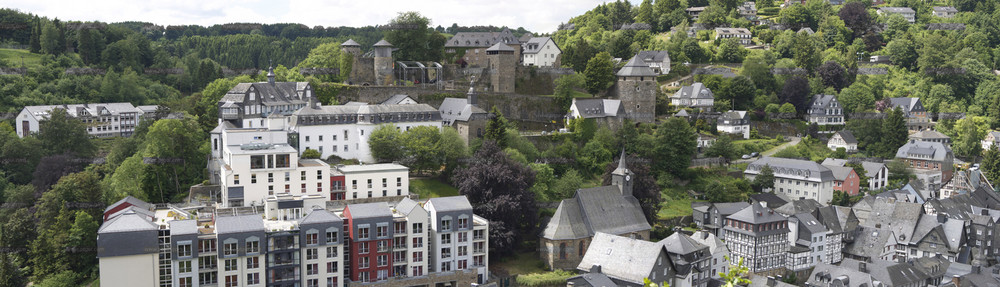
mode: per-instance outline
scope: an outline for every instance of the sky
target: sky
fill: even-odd
[[[385,24],[400,12],[416,11],[431,19],[431,27],[441,26],[448,27],[457,22],[460,26],[490,25],[514,28],[523,27],[531,31],[543,33],[555,31],[560,23],[567,22],[571,17],[580,15],[607,0],[359,0],[346,1],[342,0],[182,0],[157,1],[131,0],[3,0],[0,6],[17,9],[46,17],[67,20],[112,22],[131,21],[151,22],[160,25],[180,25],[189,24],[208,25],[238,22],[269,23],[300,23],[309,26],[351,26],[356,27]]]

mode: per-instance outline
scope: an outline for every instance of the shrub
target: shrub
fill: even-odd
[[[516,281],[520,286],[533,287],[558,286],[565,286],[567,278],[577,275],[572,272],[560,270],[543,273],[535,273],[517,276]]]

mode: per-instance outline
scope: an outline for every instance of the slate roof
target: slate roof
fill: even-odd
[[[685,99],[714,99],[714,93],[701,82],[696,82],[689,86],[683,86],[676,92],[670,98]]]
[[[837,98],[833,95],[814,95],[812,103],[810,106],[808,111],[810,115],[819,116],[826,116],[826,108],[830,107],[831,103],[835,102]]]
[[[341,46],[344,47],[360,47],[360,44],[352,39],[348,39],[348,40],[342,43]]]
[[[868,272],[876,279],[890,286],[905,286],[916,283],[921,283],[930,277],[919,269],[909,264],[903,263],[898,263],[882,260],[874,260],[868,264]]]
[[[622,196],[619,186],[605,186],[592,188],[579,189],[573,198],[562,200],[553,217],[542,232],[542,237],[552,240],[575,239],[588,237],[598,232],[603,232],[613,234],[623,234],[652,229],[644,215],[637,199],[632,196]]]
[[[753,204],[729,216],[728,219],[740,221],[755,224],[784,221],[788,219],[780,214],[776,213],[771,209],[758,202],[757,204]]]
[[[935,161],[944,161],[951,152],[951,149],[945,145],[939,142],[910,141],[897,149],[896,158],[911,158],[925,160],[929,159]],[[930,157],[928,158],[922,158],[924,157]]]
[[[541,48],[552,38],[548,37],[533,37],[522,43],[522,54],[536,54],[541,51]],[[557,48],[556,49],[561,51],[557,45],[553,45]],[[552,44],[555,44],[554,40]]]
[[[709,253],[714,255],[716,254],[723,253],[727,254],[729,253],[727,245],[719,238],[714,234],[708,231],[704,230],[700,230],[693,233],[690,237],[690,239],[696,242],[709,248]]]
[[[719,120],[739,120],[747,118],[747,112],[745,111],[737,111],[731,110],[721,114],[719,117]]]
[[[957,13],[958,11],[955,7],[949,6],[934,6],[932,8],[934,12],[940,12],[953,13]]]
[[[643,61],[647,63],[654,62],[661,62],[670,61],[670,59],[668,51],[662,50],[644,50],[646,51],[641,51],[637,53],[636,57]]]
[[[798,228],[798,238],[812,238],[812,234],[813,235],[829,231],[823,224],[810,213],[800,213],[793,216],[798,219],[800,228]]]
[[[469,121],[475,115],[484,116],[488,115],[488,112],[477,106],[471,105],[467,98],[449,98],[444,99],[439,109],[442,119],[449,125],[453,124],[456,121]]]
[[[801,213],[810,213],[819,208],[825,206],[814,199],[800,199],[798,200],[794,200],[776,208],[775,207],[775,212],[790,216]]]
[[[349,204],[346,208],[350,210],[351,217],[355,219],[366,218],[388,217],[392,217],[392,214],[388,205],[386,202],[377,202],[373,203]]]
[[[471,211],[473,207],[468,200],[466,196],[462,195],[457,196],[443,197],[433,198],[428,200],[428,204],[431,204],[435,210],[439,212],[460,211]]]
[[[830,166],[828,167],[833,173],[834,178],[838,181],[845,181],[853,170],[853,169],[849,167],[844,167]]]
[[[407,215],[415,209],[413,208],[419,207],[419,203],[413,200],[408,197],[403,197],[394,207],[395,211],[402,214]]]
[[[750,206],[750,204],[746,202],[733,202],[729,203],[714,203],[715,208],[718,209],[720,215],[725,216],[731,215]]]
[[[306,216],[299,220],[300,225],[312,224],[327,223],[332,223],[343,222],[343,219],[335,214],[324,209],[316,209],[309,211]]]
[[[846,165],[848,161],[844,159],[827,158],[820,164],[828,167],[833,166],[837,166],[841,167],[846,166]]]
[[[126,232],[139,231],[158,230],[157,226],[146,218],[145,216],[135,213],[126,213],[110,219],[101,225],[98,230],[98,234]]]
[[[112,204],[105,208],[104,213],[108,212],[112,209],[124,203],[128,203],[134,206],[147,210],[152,209],[153,205],[145,202],[137,198],[130,196],[126,196],[126,197]]]
[[[394,104],[402,104],[400,103],[407,99],[413,99],[408,96],[408,95],[401,94],[397,94],[380,103],[381,105]]]
[[[837,233],[850,232],[857,229],[858,221],[851,208],[836,206],[824,206],[826,207],[821,207],[812,212],[815,218],[830,230],[830,232],[835,234]]]
[[[363,104],[359,105],[343,105],[321,106],[317,108],[312,108],[308,107],[300,109],[291,114],[295,116],[331,116],[344,115],[348,116],[355,115],[380,115],[403,114],[428,114],[431,118],[419,119],[409,119],[415,121],[435,121],[440,120],[439,111],[426,104],[379,105],[372,105]]]
[[[847,130],[842,130],[837,132],[844,140],[846,143],[851,144],[856,144],[859,142],[858,141],[851,131]]]
[[[865,171],[865,176],[870,177],[875,177],[875,175],[885,167],[885,163],[880,163],[870,162],[864,161],[866,162],[862,162],[862,166]]]
[[[879,9],[884,12],[893,13],[914,13],[916,12],[912,9],[908,7],[880,7]]]
[[[920,103],[919,98],[911,97],[898,97],[896,98],[890,98],[890,105],[894,108],[899,107],[907,114],[914,111],[923,111],[923,109],[917,109],[918,106],[922,106]]]
[[[879,258],[883,253],[882,249],[892,241],[892,233],[890,230],[861,227],[853,243],[846,245],[843,250],[844,254],[849,254],[857,256],[861,256],[871,258]]]
[[[642,60],[637,57],[632,57],[623,68],[620,69],[616,74],[617,76],[622,77],[654,77],[658,75]]]
[[[743,28],[715,28],[715,32],[719,35],[750,35],[751,33],[749,29]]]
[[[217,217],[216,222],[216,232],[219,234],[223,234],[261,231],[265,231],[265,227],[261,215],[257,214],[252,215],[226,216]]]
[[[812,161],[772,157],[763,157],[748,165],[747,169],[744,173],[753,174],[757,174],[765,165],[770,167],[773,171],[776,177],[801,179],[815,181],[829,181],[834,180],[833,172],[827,167]]]
[[[486,51],[494,51],[507,52],[507,51],[511,52],[515,51],[514,49],[507,45],[502,43],[496,43],[496,44],[486,49]]]
[[[917,139],[950,139],[950,137],[944,134],[932,129],[925,129],[911,135],[910,134],[910,138]]]
[[[778,280],[772,277],[771,278],[759,275],[754,274],[750,276],[751,283],[746,287],[795,287],[796,285],[786,283],[780,280]]]
[[[220,99],[219,103],[228,104],[229,102],[238,103],[244,102],[246,93],[252,88],[256,90],[257,98],[264,105],[270,106],[275,105],[300,104],[306,104],[305,100],[299,98],[298,92],[304,90],[309,83],[307,82],[277,82],[273,83],[263,82],[256,82],[254,83],[239,83],[230,90]]]
[[[593,118],[616,117],[623,113],[624,113],[624,108],[621,104],[621,100],[615,99],[580,99],[574,98],[572,104],[575,110],[584,118]]]
[[[387,41],[384,38],[373,45],[373,47],[392,47],[392,44]]]
[[[582,280],[586,284],[581,287],[617,287],[618,285],[616,284],[606,275],[602,273],[583,273],[583,274],[576,276],[568,278],[567,281],[574,281]],[[575,286],[581,286],[580,284]]]
[[[497,43],[518,44],[520,40],[512,35],[509,30],[505,28],[502,32],[459,32],[457,33],[445,43],[445,47],[489,47]]]
[[[121,113],[134,112],[138,116],[142,111],[134,106],[130,103],[91,103],[87,104],[46,105],[28,106],[23,107],[28,113],[38,119],[47,117],[52,110],[57,108],[65,110],[69,116],[73,117],[88,116],[99,116],[102,111],[106,111],[112,115],[120,115]]]
[[[830,282],[838,278],[842,282],[846,283],[846,287],[875,287],[872,276],[868,273],[859,271],[845,266],[838,266],[825,263],[819,262],[807,279],[807,284],[819,286],[830,286]],[[852,260],[844,258],[844,261]]]
[[[577,268],[579,270],[588,270],[595,265],[600,265],[602,273],[612,278],[628,282],[641,284],[656,264],[663,248],[660,244],[643,240],[627,238],[600,232],[595,234],[585,254]]]
[[[773,193],[767,192],[761,192],[763,193],[752,194],[749,196],[752,202],[765,202],[769,208],[777,208],[785,205],[789,203],[789,201]]]

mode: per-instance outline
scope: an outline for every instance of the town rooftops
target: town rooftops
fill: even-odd
[[[439,212],[458,211],[463,211],[472,210],[472,206],[465,195],[460,195],[458,196],[443,197],[433,198],[429,199],[427,204],[433,206],[434,210]]]
[[[776,213],[777,212],[789,216],[801,213],[812,213],[817,209],[822,207],[824,205],[813,199],[798,199],[800,200],[795,200],[774,209]]]
[[[847,167],[829,166],[828,168],[833,172],[834,178],[838,181],[845,181],[853,170],[853,168]]]
[[[679,254],[688,254],[708,247],[694,240],[690,237],[680,232],[674,232],[673,234],[658,242],[660,244],[665,248],[668,253]]]
[[[831,265],[827,263],[819,262],[813,270],[812,274],[808,277],[806,283],[812,286],[836,286],[834,284],[841,284],[838,286],[851,287],[878,287],[870,274],[863,272],[844,266]],[[845,261],[851,259],[844,259]]]
[[[373,203],[350,204],[345,208],[350,210],[350,214],[352,218],[356,219],[365,218],[392,217],[393,216],[389,207],[386,202],[377,202]]]
[[[744,209],[750,205],[749,203],[745,202],[732,202],[728,203],[714,203],[715,207],[721,215],[726,216],[731,215]]]
[[[586,253],[577,268],[579,270],[589,270],[595,265],[601,266],[601,272],[611,278],[634,283],[640,283],[649,276],[648,272],[656,265],[660,252],[663,248],[660,244],[639,239],[634,239],[598,232],[593,238]]]
[[[771,157],[764,157],[749,164],[745,172],[749,174],[759,174],[764,166],[769,166],[776,177],[790,178],[814,181],[828,181],[834,179],[833,172],[827,167],[812,161]]]
[[[146,218],[146,217],[136,213],[126,212],[126,213],[104,222],[98,229],[98,234],[111,233],[142,231],[157,230],[157,226]]]
[[[637,199],[631,196],[622,196],[619,186],[604,186],[592,188],[579,189],[573,198],[565,199],[561,201],[554,215],[542,232],[542,237],[552,240],[577,239],[591,236],[597,232],[603,232],[615,234],[623,234],[652,229],[644,215]]]
[[[442,119],[446,121],[446,124],[451,124],[455,121],[469,121],[475,115],[485,116],[489,113],[477,106],[469,104],[469,100],[466,98],[453,98],[449,97],[444,99],[439,109]]]
[[[643,61],[636,56],[630,59],[625,66],[618,71],[616,75],[620,77],[654,77],[658,75]]]
[[[689,86],[683,86],[676,92],[670,98],[689,99],[714,99],[714,95],[711,90],[706,87],[702,82],[696,82]]]
[[[582,118],[592,118],[615,117],[619,116],[620,112],[624,112],[623,108],[621,105],[621,100],[615,99],[591,99],[581,98],[583,99],[574,98],[572,103]]]
[[[216,219],[216,232],[219,234],[224,234],[248,232],[261,232],[266,230],[261,215],[240,215],[238,216],[221,216]]]
[[[299,220],[299,225],[304,225],[324,223],[334,223],[341,222],[344,220],[335,214],[324,209],[316,209],[309,211],[306,216]]]
[[[519,40],[506,28],[500,32],[459,32],[445,42],[445,47],[489,47],[497,43],[514,44],[518,44]]]
[[[775,212],[771,209],[766,207],[763,203],[755,203],[729,216],[728,219],[754,224],[784,221],[787,220],[783,215]]]
[[[766,192],[754,194],[749,195],[752,202],[765,202],[769,208],[775,208],[786,205],[790,202],[787,198],[783,198],[774,193]]]
[[[130,103],[90,103],[88,104],[49,105],[29,106],[23,108],[31,115],[37,118],[43,118],[48,116],[52,109],[64,109],[70,117],[101,116],[114,116],[123,113],[138,113],[143,112]]]
[[[669,61],[670,59],[668,51],[662,50],[645,50],[637,53],[635,57],[647,63],[658,62],[662,62]]]

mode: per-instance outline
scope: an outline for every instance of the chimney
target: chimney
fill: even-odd
[[[314,95],[311,97],[309,97],[308,102],[308,106],[313,109],[319,109],[319,103],[316,96]]]
[[[768,276],[767,279],[766,286],[768,286],[772,287],[776,286],[776,278],[772,276]]]
[[[590,273],[601,273],[602,271],[602,269],[600,265],[594,264],[590,270]]]
[[[863,273],[868,273],[867,262],[859,262],[859,271]]]
[[[976,266],[972,266],[972,274],[981,274],[981,266],[975,265]]]
[[[943,223],[947,222],[947,216],[945,214],[941,213],[940,212],[937,216],[938,221],[939,223]]]
[[[956,286],[961,286],[960,281],[961,283],[961,278],[960,276],[956,274],[957,275],[953,275],[952,279],[952,283]]]

